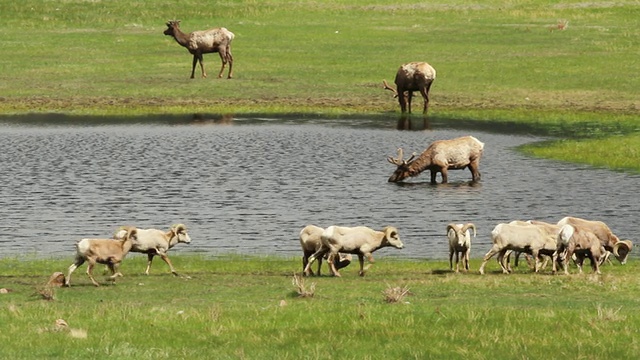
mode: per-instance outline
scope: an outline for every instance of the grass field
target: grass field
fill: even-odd
[[[155,265],[150,276],[141,275],[147,260],[144,256],[130,255],[121,268],[126,275],[115,284],[94,288],[84,273],[84,265],[73,275],[71,287],[55,289],[53,302],[45,300],[36,292],[53,271],[64,271],[71,261],[47,260],[4,259],[0,285],[13,291],[0,297],[0,357],[9,359],[76,358],[158,359],[179,358],[202,359],[431,359],[543,359],[565,357],[585,359],[634,358],[640,349],[637,339],[640,330],[638,262],[602,266],[603,275],[577,274],[574,267],[571,275],[533,274],[523,267],[510,276],[497,273],[498,265],[492,260],[483,276],[477,273],[479,261],[473,260],[471,273],[451,273],[445,261],[396,260],[380,258],[363,279],[353,265],[342,270],[342,279],[327,276],[307,278],[304,285],[307,289],[316,286],[312,297],[301,298],[292,282],[294,272],[300,271],[300,259],[231,256],[215,259],[189,255],[173,256],[174,264],[183,277],[173,277],[162,262]],[[387,292],[396,289],[408,290],[408,294],[397,302],[387,302]],[[57,328],[56,319],[63,319],[69,326]],[[107,283],[102,276],[97,276],[98,282]]]
[[[640,173],[639,108],[640,5],[637,1],[591,2],[572,0],[557,4],[546,1],[485,1],[447,0],[436,3],[407,1],[225,1],[24,0],[1,5],[0,114],[56,113],[74,116],[125,116],[204,113],[240,115],[381,116],[395,122],[400,114],[397,102],[381,87],[383,79],[392,80],[400,63],[427,60],[439,73],[432,90],[431,118],[440,121],[486,122],[506,127],[523,124],[563,139],[522,149],[530,154]],[[343,278],[324,277],[307,279],[308,286],[315,282],[315,297],[299,298],[292,283],[293,272],[299,271],[299,259],[173,256],[175,266],[185,277],[173,278],[159,260],[149,277],[141,275],[145,259],[130,255],[123,266],[124,277],[114,286],[91,287],[83,267],[75,273],[71,288],[55,289],[55,301],[45,301],[37,291],[53,271],[64,271],[73,259],[0,259],[0,287],[13,290],[0,296],[0,358],[133,359],[193,358],[198,359],[443,359],[636,358],[639,352],[638,261],[604,267],[602,276],[531,274],[524,269],[507,276],[493,272],[498,266],[493,261],[487,275],[449,273],[445,261],[378,261],[366,278],[358,278],[353,267],[345,269]],[[204,55],[210,78],[190,79],[191,55],[163,33],[169,19],[181,19],[184,32],[225,25],[234,33],[235,79],[215,79],[220,63],[216,54]],[[386,303],[383,294],[388,288],[408,288],[411,294],[398,303]],[[55,320],[66,320],[68,327],[55,328]],[[557,26],[567,19],[569,26],[563,31]]]

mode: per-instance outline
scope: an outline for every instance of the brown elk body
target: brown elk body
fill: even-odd
[[[402,113],[411,113],[411,102],[414,91],[419,91],[424,100],[423,113],[426,114],[428,110],[429,100],[429,92],[432,84],[436,77],[436,71],[432,66],[425,62],[412,62],[402,65],[398,70],[395,79],[396,90],[389,86],[386,81],[383,80],[384,88],[394,92],[394,97],[398,98]]]
[[[407,160],[403,160],[403,150],[398,148],[398,158],[387,157],[387,160],[398,167],[388,180],[390,182],[398,182],[410,177],[416,176],[426,169],[430,170],[432,184],[436,184],[436,176],[439,171],[442,176],[442,183],[448,183],[448,170],[469,168],[472,174],[472,181],[479,181],[481,176],[479,169],[479,163],[483,152],[484,144],[472,136],[467,136],[458,138],[446,140],[439,140],[434,142],[421,154],[417,158],[415,153]]]
[[[199,62],[201,69],[203,78],[207,77],[203,62],[203,54],[210,53],[219,53],[222,62],[222,66],[217,78],[221,78],[225,67],[228,62],[229,66],[228,78],[233,78],[233,58],[230,46],[235,35],[224,27],[201,31],[195,31],[187,34],[182,32],[179,27],[180,20],[174,20],[166,22],[167,28],[164,32],[165,35],[171,36],[175,39],[177,43],[186,48],[193,56],[191,79],[194,78],[196,64]]]

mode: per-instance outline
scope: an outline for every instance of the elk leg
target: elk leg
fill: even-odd
[[[190,78],[194,80],[195,68],[198,61],[198,58],[196,54],[194,54],[192,64],[192,72]]]
[[[472,181],[479,181],[481,177],[481,175],[479,171],[479,161],[480,160],[476,159],[472,161],[471,161],[468,167],[471,172],[472,176]]]
[[[448,169],[445,167],[444,167],[441,169],[442,183],[448,183]]]
[[[198,54],[198,59],[201,69],[203,79],[204,78],[208,77],[207,76],[204,65],[203,60],[203,54],[199,53],[201,54]]]
[[[398,95],[398,100],[401,108],[401,112],[404,113],[406,113],[407,104],[406,103],[407,99],[405,96],[405,92],[403,89],[399,88],[398,89],[397,91]]]
[[[226,78],[231,79],[233,76],[233,57],[231,53],[230,48],[228,48],[227,51],[227,60],[229,64],[229,68],[228,77]]]
[[[224,50],[223,50],[219,52],[219,54],[222,64],[220,71],[218,75],[218,78],[221,78],[227,62],[227,58],[226,54]]]
[[[431,84],[430,84],[425,87],[421,89],[420,90],[422,96],[424,100],[423,114],[426,114],[428,109],[429,101],[428,93],[430,88]]]

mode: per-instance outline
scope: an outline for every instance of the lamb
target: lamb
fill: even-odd
[[[302,260],[303,264],[303,273],[309,261],[309,257],[321,248],[321,236],[324,231],[324,229],[314,225],[308,225],[302,229],[299,235],[300,242],[303,252],[303,256]],[[340,269],[346,267],[351,263],[352,258],[351,254],[339,254],[340,256],[335,268]],[[317,275],[320,276],[321,272],[322,257],[318,259]],[[310,270],[310,275],[314,275],[313,271]],[[328,256],[325,253],[325,258]]]
[[[171,271],[176,277],[178,275],[171,262],[167,254],[168,250],[180,243],[190,244],[191,239],[184,224],[175,224],[167,232],[155,229],[137,229],[137,236],[133,243],[131,250],[132,252],[145,253],[148,257],[148,261],[145,274],[148,275],[154,256],[159,255],[165,263],[169,265]],[[127,233],[133,227],[127,226],[123,226],[117,230],[113,237],[116,239],[122,239],[123,235]]]
[[[364,226],[352,227],[329,226],[322,234],[321,239],[322,244],[321,248],[310,257],[304,271],[306,275],[310,275],[311,266],[315,260],[320,258],[328,253],[328,260],[332,274],[337,277],[341,276],[336,268],[334,259],[340,252],[358,255],[360,266],[359,276],[363,276],[370,266],[369,264],[365,270],[364,263],[365,256],[371,264],[374,262],[372,253],[381,248],[391,246],[401,250],[404,246],[399,237],[396,227],[388,226],[379,231]]]
[[[229,68],[228,77],[230,80],[233,76],[233,58],[230,47],[235,35],[224,27],[211,29],[203,31],[195,31],[188,34],[183,33],[179,28],[180,20],[173,20],[166,23],[168,28],[164,31],[164,35],[171,36],[175,39],[177,43],[186,48],[193,56],[191,79],[194,78],[196,63],[199,62],[201,69],[203,78],[207,77],[203,63],[203,54],[218,52],[223,63],[217,78],[221,78],[226,64],[229,63]]]
[[[411,113],[411,102],[414,91],[419,91],[424,100],[423,114],[427,114],[429,102],[429,91],[436,77],[436,71],[432,66],[425,62],[412,62],[402,65],[398,70],[395,79],[396,89],[394,89],[387,84],[386,80],[383,81],[384,89],[392,91],[394,96],[398,98],[402,113],[406,113],[408,108],[408,113]]]
[[[612,252],[616,259],[623,265],[626,263],[629,254],[632,249],[633,245],[630,240],[620,240],[610,229],[604,222],[587,220],[575,217],[566,217],[557,222],[561,226],[569,224],[577,228],[581,228],[590,231],[599,239],[602,246],[608,251]]]
[[[121,263],[124,258],[131,249],[134,241],[137,239],[137,231],[133,228],[127,229],[121,240],[103,239],[95,239],[85,238],[76,243],[76,254],[74,263],[68,269],[68,273],[65,282],[65,286],[70,287],[71,274],[81,265],[88,260],[87,274],[92,282],[96,286],[100,286],[91,273],[96,263],[106,264],[110,269],[112,274],[110,278],[114,283],[117,277],[122,275],[118,270]]]
[[[564,224],[558,236],[557,248],[553,255],[554,259],[553,264],[553,272],[556,273],[556,259],[560,254],[564,253],[564,257],[563,266],[565,274],[569,275],[568,268],[568,261],[576,254],[576,263],[581,274],[582,272],[582,266],[585,256],[590,259],[594,273],[601,274],[599,267],[600,260],[603,255],[604,248],[601,244],[600,240],[594,233],[583,227],[575,227],[568,224]]]
[[[442,183],[448,183],[448,170],[469,168],[472,175],[472,181],[479,181],[481,176],[479,169],[480,160],[483,153],[484,144],[472,136],[467,136],[446,140],[439,140],[434,142],[415,159],[415,153],[407,160],[403,160],[403,150],[399,147],[397,160],[389,156],[387,160],[398,167],[388,180],[388,182],[399,182],[409,177],[417,176],[424,170],[430,170],[431,176],[431,183],[436,185],[436,176],[439,171],[442,177]]]
[[[471,245],[471,237],[469,229],[473,229],[473,236],[476,237],[476,227],[473,223],[459,224],[452,223],[447,225],[447,235],[449,243],[449,253],[450,269],[453,270],[453,256],[455,252],[456,266],[455,273],[459,272],[459,260],[462,259],[465,271],[469,271],[469,261]]]
[[[504,273],[510,272],[504,261],[505,253],[509,250],[532,253],[531,254],[536,261],[533,271],[538,272],[541,267],[540,254],[552,255],[556,251],[557,243],[557,232],[551,232],[543,225],[515,223],[500,223],[491,231],[493,246],[484,257],[479,270],[480,274],[484,274],[484,268],[491,257],[496,254],[499,254],[498,261]]]

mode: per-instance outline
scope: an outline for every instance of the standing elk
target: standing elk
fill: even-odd
[[[233,58],[230,46],[235,35],[224,27],[211,29],[202,31],[196,31],[186,34],[179,29],[180,20],[173,20],[166,23],[168,28],[164,31],[165,35],[171,36],[175,39],[177,43],[186,48],[193,56],[191,79],[194,78],[196,63],[199,62],[201,69],[203,78],[207,77],[203,62],[203,54],[218,52],[222,61],[222,66],[217,78],[221,78],[226,64],[229,63],[228,79],[233,78]]]
[[[427,113],[429,102],[429,92],[432,84],[436,77],[436,71],[432,66],[425,62],[410,62],[401,66],[398,70],[395,79],[396,90],[387,84],[386,80],[383,79],[384,89],[392,91],[398,99],[402,113],[406,113],[408,107],[408,113],[411,113],[411,102],[414,91],[419,91],[424,100],[423,114]]]
[[[472,174],[472,179],[474,182],[480,180],[479,163],[483,152],[484,144],[472,136],[467,136],[458,138],[446,140],[439,140],[434,142],[421,154],[415,159],[415,153],[407,160],[403,160],[403,151],[400,147],[398,150],[398,158],[387,157],[387,160],[398,167],[388,180],[388,182],[399,182],[409,177],[417,176],[423,171],[428,169],[431,173],[431,183],[436,185],[436,176],[439,171],[442,176],[442,183],[448,183],[448,170],[469,168]]]

